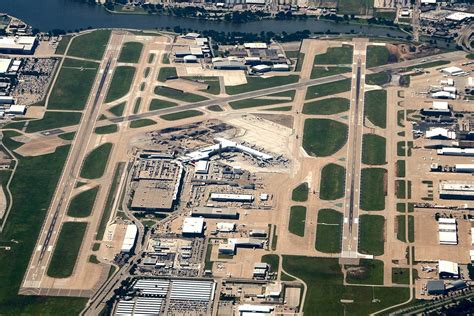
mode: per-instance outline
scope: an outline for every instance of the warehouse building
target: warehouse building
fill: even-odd
[[[162,312],[162,308],[164,305],[164,298],[150,297],[140,297],[130,300],[120,300],[117,305],[115,313],[116,316],[149,315],[160,315]]]
[[[205,160],[201,160],[197,162],[196,161],[195,168],[195,173],[200,174],[207,174],[209,170],[209,161]]]
[[[439,185],[439,192],[440,198],[444,199],[467,200],[474,200],[474,183],[467,181],[442,181]]]
[[[438,273],[440,278],[447,278],[458,279],[460,276],[459,267],[457,263],[449,261],[442,260],[438,260]]]
[[[34,36],[9,36],[7,37],[0,37],[0,53],[9,54],[33,54],[35,48],[37,44],[37,38]]]
[[[446,218],[439,218],[438,221],[438,227],[439,241],[440,245],[457,245],[458,243],[457,230],[457,224],[456,219]]]
[[[184,218],[183,223],[182,232],[183,236],[188,236],[192,237],[197,236],[202,236],[204,232],[204,218],[188,217],[188,218]]]
[[[235,60],[216,60],[218,61],[213,61],[213,68],[219,70],[247,70],[247,66],[242,62]]]
[[[217,219],[217,218],[224,219],[237,219],[239,218],[239,214],[235,209],[227,208],[223,208],[203,207],[197,207],[191,211],[191,216],[194,217],[212,218]]]
[[[458,76],[464,73],[464,70],[461,68],[454,66],[450,66],[452,67],[446,67],[448,68],[441,69],[441,73],[445,74],[446,75],[454,76]]]
[[[125,236],[122,244],[121,251],[123,253],[130,253],[135,244],[135,242],[138,232],[137,226],[133,224],[128,224],[130,225],[127,225]]]
[[[437,154],[439,155],[454,156],[474,156],[474,148],[464,148],[448,147],[444,147],[442,148],[437,150]]]
[[[452,131],[449,130],[445,128],[437,127],[438,128],[433,128],[425,132],[425,137],[429,139],[449,139],[453,140],[456,139],[456,132]]]
[[[226,243],[223,243],[219,244],[219,248],[218,251],[222,254],[235,255],[237,248],[263,248],[264,242],[261,240],[253,238],[229,238]]]
[[[215,193],[211,193],[210,198],[210,200],[222,202],[233,202],[250,203],[254,201],[254,197],[253,195],[243,194],[227,194]]]
[[[216,224],[216,230],[222,233],[226,233],[233,232],[235,231],[236,225],[235,223],[225,222],[220,222]]]
[[[10,68],[13,63],[13,59],[9,58],[0,58],[0,75],[4,75],[4,74],[8,73]]]
[[[427,293],[430,295],[441,295],[445,294],[445,286],[444,281],[440,280],[429,280],[426,285]]]
[[[213,299],[215,290],[215,284],[213,281],[191,280],[173,280],[171,284],[170,299],[172,301],[194,301],[209,302]]]

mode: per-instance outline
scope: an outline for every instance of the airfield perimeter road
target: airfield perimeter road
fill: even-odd
[[[49,295],[49,289],[40,289],[42,281],[48,268],[59,234],[67,209],[67,203],[69,200],[85,156],[89,141],[95,126],[100,107],[103,103],[106,94],[107,88],[111,80],[110,72],[114,69],[117,62],[117,57],[120,51],[123,39],[123,35],[113,32],[111,36],[103,59],[99,67],[98,76],[94,84],[91,95],[90,94],[77,134],[77,139],[73,143],[59,183],[58,184],[49,212],[44,223],[34,251],[32,256],[20,290],[20,294]]]
[[[364,123],[364,92],[366,65],[366,57],[367,39],[354,39],[353,67],[352,65],[353,73],[351,84],[350,117],[348,139],[346,173],[346,191],[344,199],[344,216],[343,229],[342,250],[341,257],[346,258],[357,258],[358,234],[358,218],[360,199],[360,184],[362,143]]]
[[[344,75],[343,74],[302,81],[295,83],[269,88],[234,95],[225,97],[217,97],[207,100],[199,102],[186,104],[174,107],[162,109],[134,115],[120,117],[102,121],[97,126],[107,125],[109,121],[116,123],[141,119],[192,109],[203,107],[216,104],[221,104],[250,98],[254,98],[264,96],[269,94],[282,92],[290,90],[298,89],[310,86],[334,82],[348,78],[352,75],[348,73]],[[437,55],[430,57],[419,58],[403,62],[374,67],[368,69],[373,73],[390,70],[394,70],[408,67],[418,65],[424,62],[439,60],[448,60],[453,62],[465,58],[465,52],[456,51]]]

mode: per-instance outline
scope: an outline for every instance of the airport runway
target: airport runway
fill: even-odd
[[[22,284],[20,291],[21,294],[34,294],[40,291],[42,282],[47,272],[48,265],[51,259],[66,212],[69,201],[82,165],[82,162],[86,155],[89,141],[95,127],[100,107],[103,103],[107,90],[111,80],[111,74],[117,62],[117,58],[120,51],[123,39],[123,35],[112,33],[103,59],[99,67],[98,75],[92,89],[93,93],[91,93],[79,126],[76,139],[73,143],[71,148],[58,185],[47,216],[43,225]]]

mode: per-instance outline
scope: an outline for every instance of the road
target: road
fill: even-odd
[[[355,39],[354,42],[353,65],[352,64],[353,75],[351,84],[350,115],[347,152],[346,177],[346,190],[344,200],[344,214],[343,231],[342,250],[341,257],[357,258],[358,236],[358,219],[359,213],[360,191],[362,144],[364,121],[364,96],[365,92],[364,87],[365,83],[366,63],[367,39]]]
[[[27,270],[25,275],[20,293],[27,294],[35,294],[39,291],[53,253],[53,249],[56,244],[63,221],[67,211],[67,202],[69,201],[77,179],[79,175],[82,162],[87,152],[89,141],[95,127],[100,107],[104,100],[106,91],[111,79],[110,72],[115,67],[122,43],[123,37],[122,35],[113,34],[110,39],[103,59],[99,67],[98,78],[101,78],[95,81],[92,91],[85,108],[84,114],[78,129],[76,141],[72,145],[68,158],[65,165],[48,214],[44,222]]]

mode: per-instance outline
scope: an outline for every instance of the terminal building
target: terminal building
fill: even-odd
[[[464,181],[441,181],[439,185],[439,195],[441,199],[467,200],[474,200],[474,182]]]

